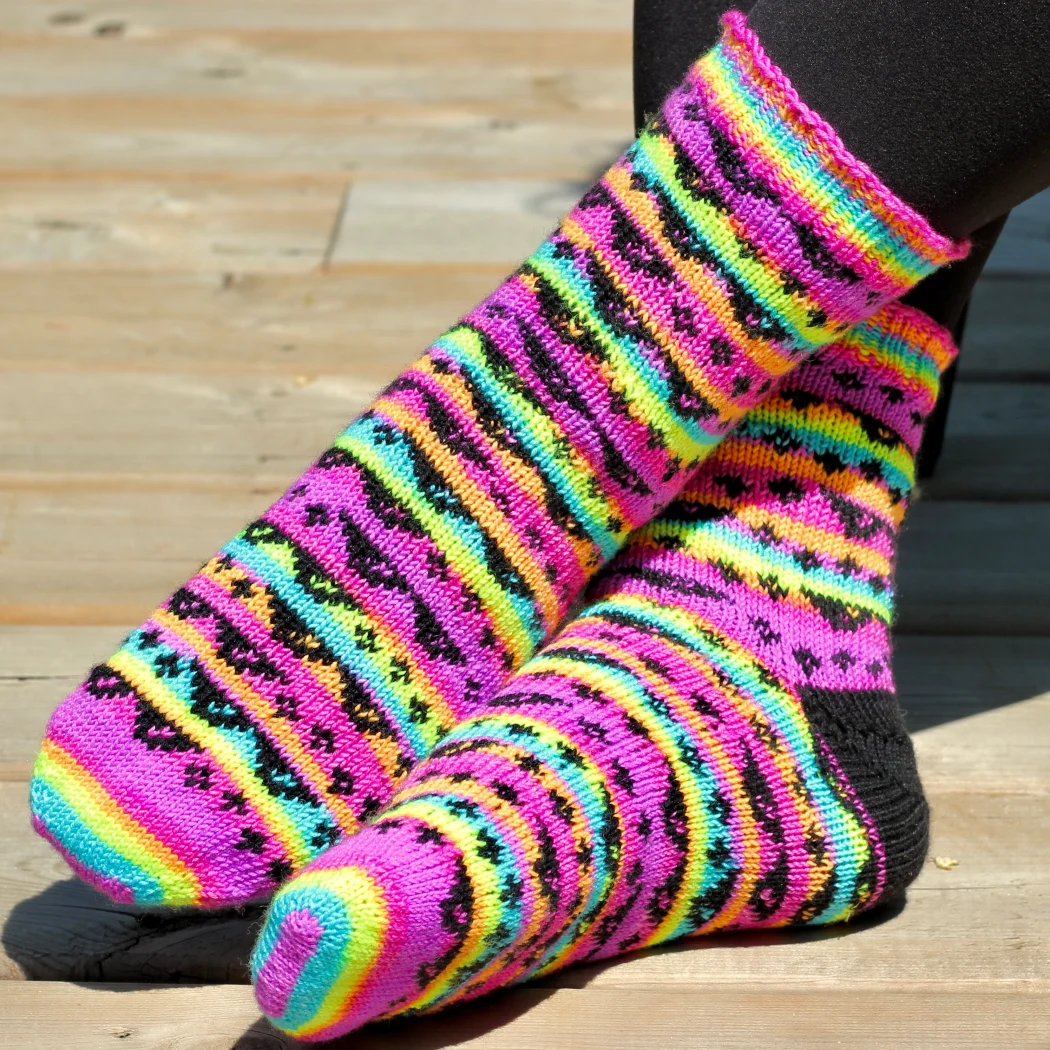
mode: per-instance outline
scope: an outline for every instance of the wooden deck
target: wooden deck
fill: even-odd
[[[290,1045],[259,1019],[246,980],[246,959],[258,915],[153,915],[110,904],[80,885],[27,826],[26,779],[47,715],[78,677],[247,518],[263,507],[369,396],[522,257],[630,136],[630,0],[0,0],[0,695],[0,1046],[26,1050],[259,1050]],[[716,939],[578,971],[436,1019],[364,1032],[346,1047],[594,1050],[1023,1048],[1050,1047],[1050,207],[1037,200],[1019,216],[977,296],[943,464],[911,516],[903,551],[897,669],[935,815],[932,857],[903,909],[843,931]]]

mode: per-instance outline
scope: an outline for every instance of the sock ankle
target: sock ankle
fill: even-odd
[[[954,353],[947,334],[910,308],[893,306],[796,371],[713,455],[662,517],[637,533],[596,583],[586,609],[475,716],[455,729],[411,775],[393,804],[374,824],[327,853],[278,893],[253,957],[259,1003],[277,1025],[304,1039],[329,1038],[376,1017],[435,1009],[561,967],[704,932],[839,922],[902,890],[916,874],[926,853],[927,809],[894,693],[890,657],[895,541],[911,487],[922,422],[935,403],[938,377]]]
[[[803,358],[964,249],[937,234],[846,152],[832,130],[800,102],[739,18],[729,18],[725,41],[698,64],[661,115],[524,266],[399,378],[272,507],[222,549],[63,704],[51,720],[31,786],[34,825],[84,878],[119,900],[150,904],[226,906],[265,896],[286,876],[379,811],[409,770],[454,723],[487,697],[545,640],[590,577],[632,531],[663,507],[732,424]]]

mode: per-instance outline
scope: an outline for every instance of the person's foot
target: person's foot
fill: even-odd
[[[330,844],[379,812],[407,772],[457,720],[494,692],[552,631],[591,574],[680,490],[684,478],[736,420],[800,359],[960,252],[878,182],[799,101],[738,19],[723,44],[697,66],[656,123],[589,193],[532,258],[392,386],[276,504],[222,549],[63,704],[52,718],[31,786],[34,825],[83,877],[118,900],[219,907],[259,898]]]
[[[954,355],[949,337],[921,314],[897,305],[799,368],[714,454],[663,517],[638,532],[600,578],[584,611],[472,718],[457,727],[411,775],[390,808],[371,826],[323,855],[276,895],[252,960],[260,1006],[277,1026],[307,1040],[333,1037],[376,1017],[436,1009],[574,962],[593,961],[684,936],[736,929],[839,922],[902,890],[917,873],[926,854],[927,809],[894,691],[890,659],[894,557],[924,420],[935,403],[939,375]]]

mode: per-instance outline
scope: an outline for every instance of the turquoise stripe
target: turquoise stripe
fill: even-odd
[[[675,755],[682,768],[673,768],[685,797],[701,822],[702,841],[696,839],[697,827],[691,824],[688,828],[690,853],[706,852],[714,838],[719,837],[718,828],[711,816],[708,804],[717,791],[727,786],[711,771],[711,761],[703,761],[703,770],[697,774],[684,755],[690,749],[701,755],[702,740],[692,741],[663,701],[649,693],[636,675],[626,668],[604,665],[588,668],[609,676],[617,684],[602,693],[617,697],[617,706],[625,708],[618,698],[628,696],[656,718],[663,736],[675,743]],[[578,929],[563,937],[529,973],[536,971],[551,962],[582,935]],[[724,875],[724,871],[711,865],[704,865],[697,894],[703,894]],[[731,846],[736,846],[731,827],[723,823],[720,830]],[[548,654],[553,666],[572,657],[560,657],[556,649]],[[662,743],[655,747],[661,757],[671,766]],[[586,609],[588,619],[593,615],[601,615],[597,605]],[[546,660],[542,656],[537,663],[538,670]],[[734,859],[740,864],[742,859],[738,854]]]
[[[854,440],[840,440],[819,429],[806,427],[796,422],[788,423],[760,406],[744,417],[735,434],[736,440],[753,440],[768,448],[770,443],[761,439],[768,435],[770,429],[785,430],[803,444],[802,451],[810,458],[830,452],[835,453],[848,467],[858,470],[862,464],[873,459],[877,460],[884,469],[884,482],[905,494],[912,489],[914,477],[903,471],[886,456],[885,450],[876,445],[868,444],[855,433]],[[910,460],[910,454],[902,443],[901,447]]]
[[[418,502],[408,501],[408,507],[439,549],[443,546],[426,525],[428,513],[440,517],[447,529],[457,535],[471,551],[480,570],[486,573],[492,585],[512,607],[520,630],[537,642],[545,636],[545,626],[538,615],[535,600],[514,594],[491,574],[486,563],[483,545],[485,539],[502,551],[498,542],[486,533],[479,522],[466,511],[467,517],[441,513],[433,501],[420,493],[406,446],[400,442],[385,444],[377,433],[380,426],[399,426],[395,422],[386,422],[373,414],[361,418],[339,436],[335,444],[355,455],[375,473],[375,463],[368,464],[363,452],[382,460],[382,468],[388,478],[392,476],[415,493]],[[391,493],[392,497],[403,503],[404,497]],[[520,573],[512,567],[522,580],[523,586],[528,587]]]
[[[160,905],[165,903],[165,891],[157,880],[100,839],[66,798],[40,776],[34,776],[30,784],[30,803],[32,812],[43,822],[49,834],[60,844],[62,849],[87,869],[119,882],[132,892],[135,903],[141,905]]]
[[[353,935],[353,920],[347,905],[337,893],[321,885],[314,885],[301,891],[293,880],[278,895],[266,918],[262,932],[251,957],[251,971],[256,979],[276,946],[283,921],[289,914],[299,911],[309,912],[317,920],[322,932],[316,949],[302,970],[287,1000],[284,1014],[272,1020],[280,1027],[293,1032],[310,1022],[319,1012],[330,989],[339,978],[345,966],[346,951]]]
[[[717,258],[722,269],[729,275],[781,323],[794,345],[805,347],[814,347],[813,334],[822,331],[824,340],[831,336],[822,329],[798,328],[788,315],[755,286],[749,275],[739,268],[740,250],[736,244],[730,249],[724,249],[711,235],[710,227],[703,217],[697,215],[695,205],[679,183],[666,181],[661,173],[658,159],[652,155],[652,146],[663,141],[660,137],[650,133],[639,139],[631,155],[634,168],[658,186],[677,213],[689,227],[695,239]],[[771,270],[763,269],[763,275],[770,276]],[[791,299],[785,291],[784,298]]]
[[[224,739],[242,759],[254,775],[260,760],[260,753],[255,733],[213,725],[204,717],[191,715],[194,691],[192,663],[200,660],[198,653],[185,654],[166,644],[158,642],[146,651],[136,650],[132,654],[150,670],[159,685],[171,692],[189,718],[198,718]],[[297,775],[297,779],[320,801],[320,805],[311,805],[307,802],[266,792],[274,803],[278,805],[299,832],[304,846],[308,849],[310,840],[316,833],[316,825],[321,818],[331,816],[324,804],[318,785],[311,782],[296,765],[291,756],[287,755],[276,740],[262,733]],[[158,674],[154,669],[154,662],[159,655],[173,655],[178,661],[178,673],[174,676]],[[257,732],[262,731],[258,720],[248,715],[237,700],[231,700],[222,687],[208,679],[223,699],[247,717]]]
[[[788,553],[771,547],[756,552],[754,536],[750,532],[748,526],[737,523],[730,525],[712,521],[707,528],[707,535],[717,535],[736,552],[741,563],[746,556],[758,554],[763,570],[763,575],[773,574],[788,581],[787,587],[804,587],[817,593],[857,604],[887,623],[892,619],[892,592],[889,588],[878,595],[874,594],[869,586],[854,577],[842,577],[832,570],[819,567],[803,570]],[[670,525],[667,531],[673,534],[678,530]]]
[[[321,604],[315,601],[304,589],[285,573],[284,567],[267,553],[264,544],[254,545],[237,536],[222,549],[275,591],[279,598],[295,612],[338,658],[341,665],[365,683],[395,730],[399,733],[402,747],[407,743],[411,750],[413,760],[419,760],[431,747],[421,735],[406,705],[390,687],[389,676],[370,653],[358,647]]]
[[[693,444],[703,449],[709,449],[722,441],[723,435],[708,433],[698,421],[676,417],[668,408],[672,395],[670,385],[643,353],[636,341],[626,338],[617,338],[600,318],[594,299],[593,289],[577,271],[572,260],[559,258],[552,245],[547,245],[530,260],[532,266],[560,289],[570,286],[578,316],[607,348],[617,350],[620,363],[612,362],[619,372],[629,371],[637,375],[639,384],[646,386],[647,394],[634,394],[633,399],[644,403],[665,405],[665,421],[672,420]]]
[[[573,929],[581,919],[605,893],[616,873],[606,865],[604,852],[601,848],[602,836],[600,831],[604,809],[598,796],[591,790],[593,786],[578,768],[566,761],[562,754],[543,740],[530,735],[514,734],[504,722],[490,722],[479,719],[465,722],[442,741],[442,746],[453,742],[478,740],[495,742],[508,748],[525,750],[548,768],[557,772],[561,783],[567,790],[583,816],[587,827],[587,839],[596,845],[592,859],[594,874],[590,896],[569,928]],[[566,932],[558,943],[571,941],[575,935]],[[545,722],[546,728],[561,737],[562,733],[555,727]]]
[[[402,805],[409,810],[412,819],[425,824],[427,817],[414,811],[411,807],[418,802],[427,803],[438,809],[445,809],[449,817],[460,822],[470,829],[487,831],[503,849],[500,862],[487,861],[498,874],[501,881],[508,875],[516,878],[527,869],[527,861],[513,845],[513,840],[505,835],[499,824],[482,803],[477,803],[474,816],[449,810],[449,804],[458,800],[472,802],[469,797],[435,791],[414,793],[402,799],[391,815],[396,818],[403,812]],[[499,923],[513,922],[514,934],[503,939],[495,950],[490,946],[488,954],[483,950],[477,958],[486,960],[486,966],[497,960],[501,952],[509,945],[515,944],[528,922],[520,901],[512,906],[496,896],[489,896],[487,904],[500,903]],[[448,974],[449,988],[442,996],[431,996],[429,990],[426,1005],[428,1011],[462,991],[462,978],[456,970]],[[440,974],[431,981],[431,986],[442,978]],[[476,978],[478,970],[467,976]]]
[[[462,326],[447,333],[434,346],[448,354],[465,367],[484,394],[498,410],[508,429],[523,446],[564,500],[593,543],[597,546],[606,560],[619,549],[619,542],[612,537],[604,524],[609,508],[603,502],[597,513],[589,509],[570,480],[573,467],[555,457],[541,435],[536,433],[520,410],[513,395],[503,386],[494,380],[476,344],[478,337],[469,326]]]
[[[609,362],[624,388],[631,391],[631,400],[653,406],[655,411],[648,421],[663,430],[672,424],[685,434],[691,443],[707,447],[717,443],[721,436],[710,434],[694,421],[685,420],[675,415],[670,408],[671,388],[661,371],[635,340],[617,335],[606,325],[596,307],[593,288],[585,275],[578,270],[573,259],[561,257],[550,242],[541,248],[530,260],[530,265],[547,279],[601,344]]]

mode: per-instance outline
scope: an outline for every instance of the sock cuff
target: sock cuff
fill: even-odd
[[[846,333],[827,352],[843,365],[856,365],[868,378],[868,385],[883,392],[879,414],[891,425],[895,425],[895,417],[899,417],[904,434],[913,429],[903,417],[915,411],[925,418],[932,410],[939,394],[941,376],[956,358],[958,351],[950,332],[915,307],[892,302],[869,320]],[[900,392],[901,397],[895,397],[893,390]]]
[[[851,153],[832,126],[803,101],[785,73],[769,58],[742,12],[732,10],[722,17],[723,37],[719,44],[693,67],[690,81],[705,95],[713,113],[722,117],[722,128],[748,156],[757,172],[783,196],[786,205],[834,248],[835,257],[850,265],[874,292],[895,299],[929,273],[968,254],[970,244],[941,234],[918,212],[889,189],[869,166]]]

